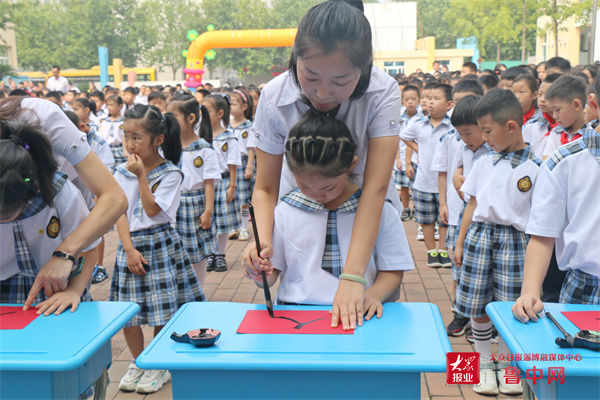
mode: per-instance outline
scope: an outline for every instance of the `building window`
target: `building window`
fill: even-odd
[[[398,74],[400,73],[404,73],[405,71],[404,62],[402,61],[384,61],[384,71],[388,74],[393,77]]]
[[[0,46],[0,64],[10,65],[9,64],[9,56],[8,47],[6,46]]]

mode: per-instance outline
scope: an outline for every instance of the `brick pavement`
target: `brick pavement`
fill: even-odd
[[[450,269],[433,269],[425,267],[426,253],[424,243],[416,241],[416,223],[409,221],[404,223],[417,269],[406,274],[403,281],[400,301],[417,302],[429,302],[437,304],[446,325],[452,320],[451,304],[452,282],[450,276]],[[208,273],[204,289],[208,301],[228,301],[250,303],[264,303],[263,293],[251,282],[243,278],[243,272],[240,261],[241,251],[247,242],[229,241],[226,253],[228,262],[233,267],[224,273],[212,272]],[[110,383],[107,390],[107,400],[129,400],[172,399],[171,387],[170,383],[157,393],[146,395],[118,392],[118,382],[127,369],[131,357],[121,331],[112,340],[113,361],[109,371]],[[482,396],[474,393],[469,385],[446,385],[445,373],[422,373],[421,378],[421,398],[438,400],[471,399],[490,399],[494,396]],[[106,242],[104,264],[111,275],[118,241],[116,231],[105,235]],[[107,300],[111,280],[107,280],[99,284],[93,285],[91,292],[94,300]],[[454,351],[474,351],[474,347],[463,337],[449,339]],[[153,329],[145,327],[144,332],[146,343],[150,342]],[[501,396],[497,399],[522,399],[522,396]]]

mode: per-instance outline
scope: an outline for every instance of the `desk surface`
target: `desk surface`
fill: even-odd
[[[237,334],[236,331],[247,310],[266,309],[262,304],[196,302],[183,305],[158,335],[135,361],[140,368],[184,370],[221,369],[307,370],[386,371],[414,371],[445,372],[446,362],[445,354],[452,351],[439,310],[435,305],[427,303],[385,303],[382,319],[374,318],[355,330],[354,335],[323,335]],[[221,331],[221,337],[212,348],[196,348],[189,344],[173,342],[170,338],[172,332],[182,333],[198,328],[213,328]],[[329,310],[330,306],[276,306],[276,309],[314,309]]]
[[[565,376],[600,376],[600,353],[586,349],[564,349],[555,344],[555,337],[564,337],[557,327],[545,316],[538,318],[537,322],[522,323],[515,318],[512,313],[513,302],[494,302],[487,305],[486,310],[488,314],[509,348],[515,354],[570,354],[574,356],[579,353],[582,357],[581,361],[570,360],[556,361],[517,361],[518,366],[523,370],[534,368],[561,367],[565,367]],[[600,310],[600,306],[586,305],[566,304],[544,303],[545,311],[549,311],[562,327],[573,336],[580,330],[561,313],[564,311],[583,311]]]
[[[139,307],[136,303],[122,302],[81,302],[76,312],[72,313],[68,310],[59,315],[40,316],[22,330],[0,330],[0,370],[59,371],[66,371],[80,367],[128,321],[139,311]]]

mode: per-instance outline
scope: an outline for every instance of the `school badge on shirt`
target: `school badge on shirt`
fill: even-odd
[[[521,192],[527,192],[531,189],[532,185],[532,182],[529,176],[526,176],[518,180],[517,186],[518,188]]]
[[[52,216],[46,228],[46,233],[49,237],[53,239],[55,238],[59,235],[60,231],[60,223],[59,219],[55,216]]]
[[[242,136],[242,138],[246,139],[248,136],[248,132],[246,131],[244,131],[241,136]]]
[[[158,181],[152,185],[151,190],[152,194],[153,192],[154,194],[157,189],[160,183],[160,181]]]
[[[223,152],[226,152],[228,148],[227,143],[225,143],[221,148]]]
[[[199,168],[203,165],[203,159],[199,156],[197,156],[193,161],[193,163],[194,167]]]

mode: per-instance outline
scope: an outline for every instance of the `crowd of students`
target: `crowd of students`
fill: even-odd
[[[485,306],[492,301],[516,301],[512,312],[522,321],[535,320],[543,301],[600,304],[600,264],[591,256],[599,239],[600,208],[588,206],[600,197],[600,145],[598,127],[599,66],[571,67],[568,61],[558,56],[542,64],[479,72],[471,62],[455,73],[436,71],[390,77],[372,65],[371,29],[357,1],[329,0],[310,9],[299,25],[289,70],[263,87],[200,87],[193,94],[180,87],[105,88],[88,92],[59,91],[15,92],[0,101],[0,234],[3,252],[0,258],[1,302],[35,304],[41,314],[60,313],[90,299],[87,284],[104,280],[102,234],[115,225],[120,239],[110,290],[110,300],[135,301],[142,308],[123,330],[134,360],[143,350],[142,324],[154,327],[155,335],[184,302],[205,300],[202,288],[207,271],[226,272],[225,248],[228,239],[248,240],[248,206],[252,200],[263,247],[260,255],[251,241],[242,255],[246,276],[260,286],[281,281],[276,297],[278,304],[332,304],[332,326],[355,328],[374,316],[382,317],[384,302],[397,300],[404,272],[415,267],[402,221],[416,220],[427,249],[427,268],[452,268],[455,317],[446,330],[451,337],[466,334],[481,355],[481,381],[473,390],[485,394],[520,394],[521,388],[504,380],[505,365],[491,363],[491,341],[498,341],[501,354],[510,352],[486,315]],[[121,391],[156,392],[171,378],[167,370],[141,370],[132,362],[119,384]]]

